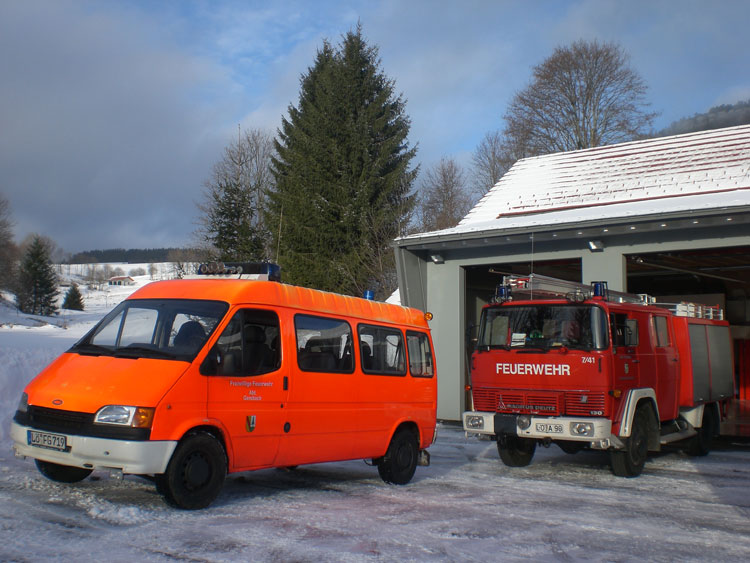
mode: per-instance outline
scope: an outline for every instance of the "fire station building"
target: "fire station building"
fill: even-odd
[[[750,399],[750,125],[633,142],[524,159],[517,162],[455,228],[398,238],[395,244],[401,303],[434,313],[431,324],[438,365],[438,419],[458,421],[469,404],[465,389],[471,340],[483,305],[488,303],[504,274],[539,274],[586,283],[604,280],[611,290],[650,294],[662,302],[688,301],[724,307],[734,340],[736,386],[739,399]]]

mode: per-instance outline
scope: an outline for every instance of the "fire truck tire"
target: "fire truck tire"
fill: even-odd
[[[610,463],[613,474],[622,477],[636,477],[641,474],[648,454],[648,428],[649,416],[645,407],[638,407],[634,415],[630,437],[625,439],[625,448],[622,450],[610,451]]]
[[[88,469],[63,465],[36,459],[35,462],[38,470],[43,476],[53,481],[64,483],[74,483],[82,481],[92,473],[92,470]]]
[[[418,437],[411,431],[404,428],[395,433],[389,445],[387,452],[377,463],[378,472],[383,481],[390,484],[405,485],[413,478],[418,462],[419,452]]]
[[[530,464],[534,455],[536,447],[536,440],[525,438],[520,438],[516,436],[506,436],[498,439],[497,445],[499,456],[505,465],[511,467],[524,467]]]
[[[165,499],[168,504],[180,508],[190,510],[205,508],[213,502],[221,490],[227,471],[227,464],[225,451],[221,443],[212,435],[206,432],[199,432],[187,435],[177,447],[168,465],[165,473],[155,476],[156,489]]]
[[[698,434],[690,439],[687,446],[686,451],[690,456],[705,456],[709,454],[711,450],[713,438],[716,433],[716,424],[715,410],[712,405],[705,405],[703,414],[701,427],[696,429]]]

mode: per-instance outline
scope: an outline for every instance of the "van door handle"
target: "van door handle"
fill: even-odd
[[[288,376],[284,376],[283,379],[283,389],[284,391],[288,390]]]

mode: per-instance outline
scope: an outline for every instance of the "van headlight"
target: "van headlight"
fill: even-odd
[[[100,409],[95,415],[94,422],[100,424],[106,424],[126,426],[137,428],[150,428],[153,420],[154,413],[154,409],[141,407],[116,405],[108,405]]]

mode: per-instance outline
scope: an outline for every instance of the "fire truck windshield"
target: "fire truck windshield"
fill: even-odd
[[[608,348],[607,315],[600,307],[591,305],[524,305],[504,304],[487,308],[483,311],[478,345],[480,349],[504,348],[509,349],[537,349],[566,348],[588,350]]]

